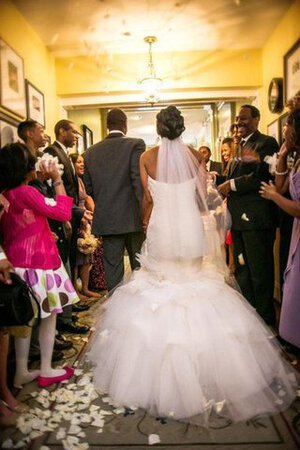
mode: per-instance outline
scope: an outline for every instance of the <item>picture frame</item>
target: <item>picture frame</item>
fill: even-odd
[[[82,135],[81,134],[77,134],[78,138],[76,144],[76,153],[80,154],[80,155],[84,153],[85,149],[84,144],[84,139]]]
[[[12,118],[1,113],[0,114],[0,147],[1,149],[4,145],[19,141],[19,139],[17,131],[19,122],[16,120]]]
[[[271,123],[267,125],[267,132],[268,136],[270,136],[276,139],[276,140],[279,144],[279,130],[278,121],[277,119],[271,122]]]
[[[279,141],[278,141],[281,146],[284,140],[283,129],[286,123],[289,113],[287,112],[280,116],[278,120],[279,124],[278,129],[279,127]]]
[[[13,48],[12,48],[0,37],[0,101],[1,107],[24,119],[26,115],[25,87],[24,78],[24,63],[23,58],[18,55]]]
[[[84,151],[86,151],[92,144],[93,146],[93,132],[90,128],[85,125],[82,125],[83,137],[84,147]]]
[[[293,97],[300,89],[300,37],[297,41],[289,50],[284,56],[284,85],[285,99],[285,103]]]
[[[27,118],[37,121],[41,125],[45,128],[45,109],[44,94],[35,86],[28,80],[26,78],[25,82],[26,92],[26,100]]]

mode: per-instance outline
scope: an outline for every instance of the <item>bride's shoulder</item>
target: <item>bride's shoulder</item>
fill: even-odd
[[[141,157],[142,161],[147,162],[152,160],[156,158],[157,156],[159,147],[157,146],[150,149],[149,149],[142,153]]]

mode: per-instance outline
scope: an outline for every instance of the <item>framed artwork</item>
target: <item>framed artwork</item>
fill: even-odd
[[[26,117],[25,89],[24,84],[24,66],[23,59],[2,39],[0,39],[0,98],[1,106],[19,116],[22,118]]]
[[[76,153],[80,154],[80,155],[84,153],[85,149],[84,144],[84,139],[82,135],[80,134],[77,135],[78,137],[76,145]]]
[[[277,142],[279,142],[279,134],[278,123],[277,119],[273,121],[267,126],[267,134],[272,137],[276,139]]]
[[[284,56],[284,76],[285,98],[285,102],[292,98],[300,89],[300,38],[293,46]]]
[[[25,80],[26,92],[26,100],[27,118],[30,119],[35,120],[39,123],[45,128],[45,113],[44,94],[39,90],[30,82],[27,80]]]
[[[82,125],[83,135],[84,146],[84,150],[87,150],[92,144],[93,146],[93,134],[92,130],[85,125]]]
[[[279,141],[278,141],[281,146],[284,140],[284,127],[286,123],[287,119],[289,113],[287,112],[285,113],[279,117]]]
[[[19,141],[18,132],[17,134],[18,121],[4,115],[5,114],[0,114],[0,147],[3,147],[4,145]]]

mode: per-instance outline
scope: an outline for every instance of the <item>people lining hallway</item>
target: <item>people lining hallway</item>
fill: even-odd
[[[79,156],[77,155],[73,157],[71,158],[73,158],[75,163],[76,163],[76,161]],[[228,174],[229,169],[230,171],[229,167],[230,166],[226,167],[226,171]],[[230,141],[227,141],[224,143],[228,142]],[[93,192],[92,188],[91,191],[92,192]],[[257,164],[257,163],[258,162],[254,163]],[[271,324],[274,325],[274,323]],[[47,378],[47,377],[48,376],[44,377]],[[64,376],[63,374],[62,376]],[[242,129],[242,126],[241,127]]]

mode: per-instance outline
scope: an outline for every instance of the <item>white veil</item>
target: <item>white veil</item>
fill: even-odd
[[[203,224],[204,232],[203,239],[205,244],[203,248],[203,252],[206,262],[211,262],[220,269],[225,270],[226,267],[224,253],[224,246],[227,229],[229,221],[229,214],[222,198],[217,190],[212,177],[206,171],[204,165],[200,164],[198,160],[191,151],[184,143],[180,137],[173,140],[163,137],[159,148],[156,175],[156,180],[164,183],[173,184],[180,184],[192,179],[196,181],[196,195],[197,203]],[[176,224],[170,226],[175,228]],[[173,230],[170,230],[171,235]]]

